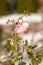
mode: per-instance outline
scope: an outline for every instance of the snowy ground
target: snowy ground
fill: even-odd
[[[23,15],[24,14],[11,14],[13,15],[9,15],[0,17],[0,24],[3,25],[7,23],[5,22],[9,19],[11,20],[14,19],[15,21],[19,20],[17,19]],[[32,22],[30,21],[34,22],[38,22],[42,21],[42,15],[40,14],[30,14],[29,16],[25,17],[24,15],[23,20],[23,21],[27,21]]]

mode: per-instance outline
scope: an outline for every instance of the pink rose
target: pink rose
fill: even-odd
[[[21,24],[17,24],[15,27],[16,34],[17,33],[23,34],[24,33],[28,33],[29,29],[28,27],[28,23],[23,23]]]

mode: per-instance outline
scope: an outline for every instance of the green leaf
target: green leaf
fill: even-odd
[[[36,45],[31,47],[33,48],[32,49],[36,48],[38,46]]]
[[[38,65],[38,61],[36,59],[32,59],[31,62],[32,65]]]
[[[22,62],[18,65],[26,65],[26,63],[24,62]]]
[[[26,47],[28,44],[28,40],[25,40],[26,45],[25,43]]]
[[[11,65],[14,65],[15,64],[15,60],[13,60],[15,59],[11,60]]]
[[[29,48],[33,49],[37,47],[37,45],[31,46],[32,45],[28,46]]]

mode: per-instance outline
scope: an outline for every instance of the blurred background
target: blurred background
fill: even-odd
[[[15,13],[23,13],[24,10],[29,10],[30,13],[33,13],[41,10],[42,12],[43,6],[43,0],[0,0],[0,16],[3,15]]]
[[[38,1],[43,1],[43,0],[0,0],[0,16],[3,15],[15,13],[23,13],[24,10],[29,10],[30,13],[38,12],[36,11],[38,10],[40,6],[40,2]],[[43,4],[42,2],[41,6]]]

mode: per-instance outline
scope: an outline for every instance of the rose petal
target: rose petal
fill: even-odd
[[[23,26],[21,26],[17,31],[17,33],[27,33],[28,31],[28,29]]]
[[[17,31],[21,26],[21,24],[19,24],[15,26],[15,31]]]
[[[29,29],[28,31],[28,27],[25,26],[27,25],[17,24],[15,27],[16,34],[17,33],[21,33],[19,34],[28,33]]]

